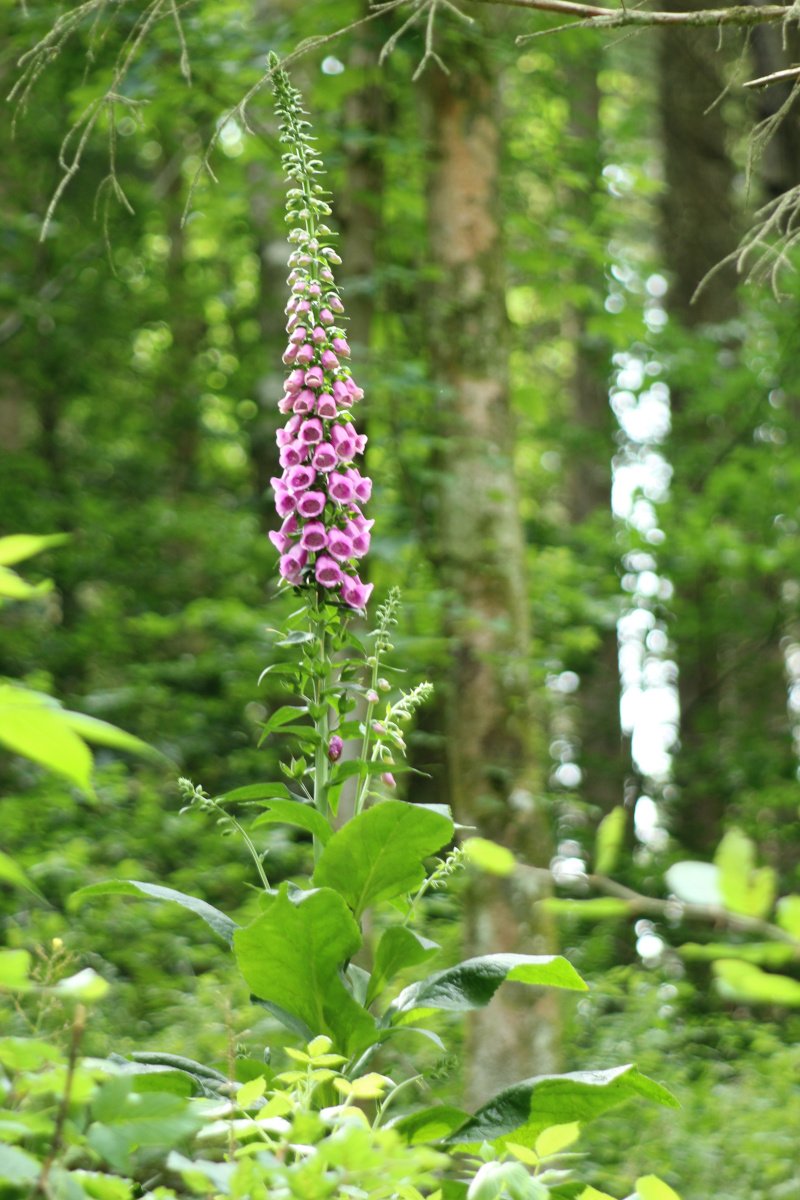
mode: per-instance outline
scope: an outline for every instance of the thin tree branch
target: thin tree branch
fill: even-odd
[[[789,68],[747,81],[741,85],[745,88],[752,88],[768,86],[774,83],[789,80],[795,80],[800,74],[800,66],[794,66]]]
[[[658,26],[671,25],[697,27],[730,25],[744,27],[794,19],[792,7],[780,5],[759,6],[739,5],[716,9],[705,9],[683,12],[677,11],[651,11],[633,8],[616,9],[568,0],[473,0],[477,3],[508,6],[572,17],[586,28],[616,28],[626,26]],[[518,45],[538,34],[522,35],[516,39]]]
[[[796,954],[800,959],[800,942],[788,932],[780,927],[762,919],[732,912],[718,905],[691,903],[673,899],[658,899],[642,895],[606,876],[591,874],[581,877],[581,882],[585,882],[604,894],[624,901],[628,904],[631,915],[651,915],[673,920],[677,917],[683,920],[693,920],[726,926],[735,931],[755,934],[768,940],[785,943],[795,948]]]

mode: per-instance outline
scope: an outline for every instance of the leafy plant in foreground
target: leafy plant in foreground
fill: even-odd
[[[78,1058],[56,1063],[56,1082],[47,1079],[54,1057],[50,1048],[28,1066],[12,1056],[4,1062],[7,1095],[53,1094],[65,1117],[52,1126],[20,1123],[16,1131],[22,1156],[32,1144],[48,1165],[34,1180],[41,1194],[126,1198],[134,1194],[257,1197],[395,1196],[413,1200],[427,1193],[476,1200],[592,1197],[560,1159],[586,1121],[631,1098],[675,1104],[670,1094],[632,1066],[529,1078],[501,1091],[472,1114],[451,1105],[412,1102],[419,1075],[397,1080],[373,1069],[383,1047],[398,1038],[421,1034],[442,1047],[439,1035],[425,1024],[439,1012],[461,1013],[485,1006],[505,981],[582,991],[585,985],[567,959],[556,955],[488,954],[442,968],[409,983],[408,976],[433,958],[439,947],[415,929],[419,900],[429,888],[442,884],[461,862],[452,815],[445,806],[413,804],[392,797],[405,748],[403,728],[431,689],[427,683],[396,695],[385,676],[399,599],[390,592],[364,645],[349,626],[353,611],[364,611],[371,590],[354,572],[369,543],[368,482],[353,464],[365,441],[354,429],[350,408],[360,392],[343,362],[350,350],[332,315],[343,310],[332,274],[331,232],[321,219],[330,212],[299,97],[282,71],[275,70],[276,104],[282,123],[292,243],[286,393],[278,405],[290,418],[279,436],[284,474],[274,485],[283,527],[275,535],[283,587],[295,589],[300,603],[277,644],[298,657],[268,668],[284,680],[292,698],[264,724],[263,736],[291,736],[295,750],[281,766],[285,781],[254,784],[216,797],[187,781],[180,782],[188,806],[208,812],[247,844],[258,883],[253,919],[241,925],[205,901],[160,885],[124,880],[93,885],[75,894],[75,905],[100,894],[132,894],[175,903],[201,917],[228,946],[256,1005],[268,1011],[299,1043],[288,1047],[289,1071],[247,1062],[242,1082],[188,1059],[151,1052],[80,1067],[83,1092],[73,1096]],[[259,831],[279,822],[311,834],[314,866],[302,880],[272,885],[268,852],[259,847]],[[5,1178],[13,1189],[34,1182],[33,1168],[17,1157]],[[86,1178],[86,1163],[119,1175],[113,1185]],[[165,1157],[154,1152],[194,1136],[190,1157],[185,1144]],[[76,1132],[67,1146],[62,1133],[70,1112]],[[643,1180],[639,1200],[654,1200],[657,1194]],[[26,987],[24,965],[7,987]]]

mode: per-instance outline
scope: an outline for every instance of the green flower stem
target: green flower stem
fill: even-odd
[[[316,628],[316,637],[315,642],[319,663],[325,667],[324,672],[315,677],[313,688],[314,701],[317,712],[315,723],[318,738],[315,751],[314,788],[313,800],[316,810],[329,820],[328,803],[328,785],[330,765],[328,755],[328,748],[330,733],[329,710],[325,696],[330,680],[330,664],[328,660],[326,629],[325,622],[319,612],[318,601],[316,601],[313,617]],[[318,861],[324,847],[315,835],[314,840],[314,862]]]

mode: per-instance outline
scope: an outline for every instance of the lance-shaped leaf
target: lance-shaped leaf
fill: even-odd
[[[377,946],[374,963],[365,1002],[369,1005],[395,975],[408,967],[420,964],[436,952],[439,948],[438,944],[417,934],[404,926],[396,925],[385,930]]]
[[[341,896],[329,888],[290,894],[283,886],[279,893],[262,897],[262,914],[249,925],[238,930],[234,937],[234,949],[241,972],[255,996],[270,1005],[275,1013],[287,1013],[296,1029],[302,1027],[308,1040],[321,1034],[331,1037],[338,1051],[351,1055],[364,1049],[377,1039],[375,1022],[345,987],[340,973],[343,966],[361,946],[361,931]]]
[[[74,909],[81,905],[85,900],[98,895],[121,895],[144,896],[148,898],[175,903],[201,917],[223,940],[232,945],[234,931],[238,928],[235,922],[219,910],[202,900],[173,889],[140,881],[110,880],[87,886],[74,893],[69,899],[69,908]]]
[[[332,888],[342,895],[358,919],[368,905],[384,900],[389,900],[418,889],[425,878],[424,860],[441,848],[453,837],[453,822],[441,814],[400,801],[391,800],[380,804],[356,816],[333,835],[320,858],[313,876],[314,885]]]
[[[585,991],[587,986],[569,962],[561,956],[533,956],[507,953],[476,957],[434,974],[404,989],[394,1001],[389,1011],[391,1017],[404,1023],[418,1017],[421,1010],[467,1011],[487,1005],[503,981],[515,981],[535,986],[545,986]]]
[[[446,1144],[473,1145],[487,1141],[502,1145],[513,1133],[512,1142],[532,1148],[540,1133],[551,1126],[575,1121],[583,1123],[632,1098],[645,1098],[670,1107],[678,1107],[677,1102],[668,1090],[640,1073],[635,1065],[630,1064],[608,1070],[579,1072],[562,1075],[550,1075],[531,1078],[503,1090],[477,1111],[466,1123],[443,1139]]]
[[[163,756],[155,749],[137,737],[109,723],[82,713],[64,710],[64,719],[70,728],[85,740],[91,743],[112,748],[159,760]]]
[[[0,564],[6,566],[23,561],[47,549],[62,544],[69,539],[69,534],[61,534],[44,535],[18,534],[0,537]]]
[[[267,811],[256,819],[251,826],[255,829],[268,824],[280,823],[292,825],[312,833],[324,846],[330,839],[333,833],[330,824],[322,814],[310,805],[288,799],[276,799],[263,803]]]

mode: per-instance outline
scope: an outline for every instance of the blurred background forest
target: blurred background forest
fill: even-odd
[[[587,1142],[604,1186],[621,1188],[643,1160],[691,1199],[794,1200],[800,1195],[795,1135],[800,1119],[797,1003],[744,1003],[714,986],[708,964],[675,953],[675,943],[720,940],[720,929],[652,916],[585,923],[538,908],[548,871],[557,888],[581,881],[601,818],[623,805],[627,831],[617,878],[641,894],[667,897],[664,873],[677,859],[709,860],[728,828],[747,833],[784,894],[800,889],[800,803],[797,726],[800,709],[800,282],[790,268],[780,274],[781,298],[724,264],[690,302],[700,281],[734,252],[760,204],[800,183],[800,130],[793,110],[747,171],[751,131],[786,99],[779,86],[749,95],[738,84],[783,64],[780,31],[655,30],[613,38],[579,28],[516,46],[534,24],[523,12],[470,5],[475,25],[443,20],[436,45],[451,74],[432,65],[413,83],[423,33],[412,28],[381,67],[377,55],[399,22],[391,12],[299,60],[293,70],[313,116],[334,199],[354,365],[364,387],[375,531],[369,569],[379,598],[396,582],[405,596],[396,654],[410,681],[433,678],[437,692],[412,737],[412,799],[443,802],[529,865],[507,879],[484,875],[464,886],[462,907],[431,903],[431,920],[473,949],[559,944],[591,983],[590,998],[576,1003],[497,1001],[483,1019],[502,1031],[505,1059],[533,1071],[635,1060],[679,1094],[683,1111],[607,1117]],[[41,242],[42,221],[60,177],[59,144],[87,104],[110,87],[111,64],[132,19],[122,9],[96,31],[88,24],[41,73],[12,134],[10,107],[0,130],[0,532],[69,533],[69,542],[26,565],[26,578],[53,578],[51,593],[0,612],[0,671],[142,737],[171,760],[157,766],[98,753],[95,798],[11,755],[0,756],[0,847],[27,868],[47,903],[0,894],[4,939],[93,966],[115,984],[89,1033],[96,1048],[140,1044],[223,1057],[250,1020],[245,995],[227,995],[218,947],[173,912],[119,900],[66,915],[69,893],[105,877],[168,881],[229,911],[250,869],[245,851],[195,814],[179,815],[178,773],[214,792],[274,777],[278,748],[258,745],[259,725],[282,700],[279,683],[257,677],[278,655],[271,630],[289,608],[276,594],[272,501],[285,287],[284,192],[268,89],[250,106],[250,135],[235,118],[222,124],[213,164],[219,183],[202,182],[182,223],[189,188],[217,122],[261,75],[265,56],[364,15],[352,0],[201,0],[183,12],[192,86],[176,24],[157,23],[95,128]],[[10,91],[20,55],[53,24],[56,4],[6,2],[0,10],[0,82]],[[477,1021],[461,1056],[431,1069],[479,1095],[503,1061],[483,1062]],[[288,833],[270,833],[271,869],[290,877],[306,852]]]

